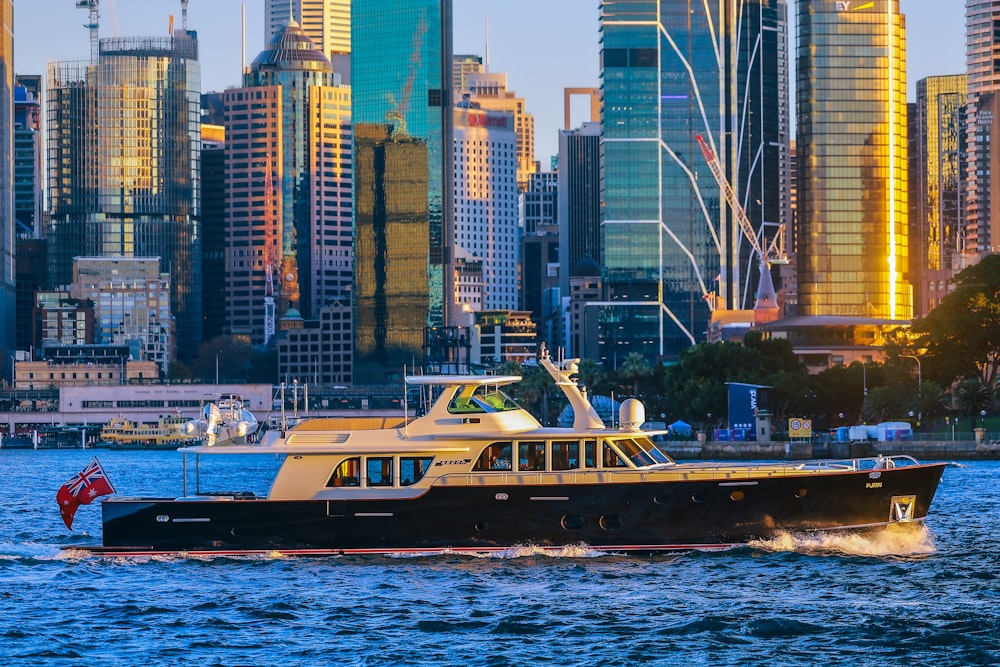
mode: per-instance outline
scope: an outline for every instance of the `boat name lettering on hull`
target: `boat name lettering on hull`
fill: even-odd
[[[883,487],[883,483],[879,481],[880,482],[870,482],[866,483],[866,488],[869,489],[875,489]]]
[[[462,460],[444,460],[436,462],[434,466],[455,465],[465,465],[470,463],[473,461],[470,459],[464,459]]]

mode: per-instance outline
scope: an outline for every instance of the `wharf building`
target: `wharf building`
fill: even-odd
[[[477,103],[466,100],[455,106],[453,119],[454,135],[454,209],[455,245],[482,262],[483,288],[481,310],[516,310],[518,306],[518,280],[520,261],[519,198],[516,178],[517,168],[516,141],[513,114],[480,109]]]
[[[351,193],[353,173],[351,154],[351,90],[343,85],[328,60],[294,21],[288,24],[255,59],[244,77],[244,87],[225,90],[225,180],[228,186],[224,207],[226,244],[226,325],[232,335],[248,335],[255,346],[267,344],[276,332],[276,321],[294,308],[307,320],[316,318],[324,305],[348,298],[351,288]]]
[[[602,174],[601,264],[604,295],[599,319],[601,359],[608,367],[634,351],[655,362],[672,359],[704,338],[713,309],[747,310],[756,295],[759,262],[721,195],[696,141],[698,134],[711,146],[755,233],[765,247],[787,220],[788,194],[789,93],[785,0],[755,0],[712,4],[610,0],[601,4]]]
[[[873,319],[904,323],[913,318],[913,294],[909,272],[905,27],[898,0],[881,0],[860,4],[805,0],[798,3],[797,81],[798,221],[798,307],[800,316]]]
[[[200,195],[200,71],[196,33],[178,30],[168,37],[100,39],[97,58],[92,62],[51,62],[47,73],[46,128],[48,200],[51,216],[48,226],[50,279],[53,286],[66,286],[72,282],[74,257],[159,258],[163,271],[170,274],[171,310],[176,319],[178,354],[186,359],[194,356],[202,339]]]
[[[354,146],[354,278],[355,384],[393,384],[405,370],[424,361],[429,331],[455,327],[453,192],[451,179],[453,158],[452,43],[452,0],[401,4],[394,0],[355,0],[351,6]]]
[[[912,213],[910,249],[914,292],[914,316],[925,317],[947,293],[949,280],[963,268],[964,219],[962,213],[962,196],[966,179],[962,141],[964,133],[966,104],[966,75],[928,77],[916,83],[915,117],[910,142],[915,150],[911,156],[911,209]]]
[[[14,10],[13,0],[0,0],[0,379],[12,380],[11,361],[14,356],[16,339],[15,324],[16,301],[15,288],[14,238],[13,151],[14,66],[13,58]]]

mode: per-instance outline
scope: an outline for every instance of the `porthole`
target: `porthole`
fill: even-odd
[[[656,505],[661,505],[663,504],[663,500],[661,500],[659,496],[653,496],[653,504]]]
[[[692,502],[696,503],[700,503],[704,502],[704,499],[698,494],[692,494],[691,498]]]
[[[808,492],[809,491],[805,488],[801,488],[795,493],[795,497],[800,499],[805,498]]]
[[[474,527],[476,531],[481,533],[486,531],[488,527],[487,523],[482,521],[478,521]]]
[[[601,528],[607,531],[615,531],[620,530],[623,526],[621,519],[615,514],[611,515],[605,515],[600,518],[599,523]]]
[[[579,530],[583,528],[584,524],[584,518],[580,515],[564,515],[560,521],[562,528],[569,530]]]
[[[738,490],[731,492],[730,496],[733,501],[742,501],[745,497],[745,492]]]

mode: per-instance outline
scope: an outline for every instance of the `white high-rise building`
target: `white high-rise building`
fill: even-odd
[[[455,244],[468,254],[456,253],[470,259],[482,260],[482,310],[517,310],[518,296],[519,234],[518,222],[517,144],[513,114],[482,109],[474,103],[464,103],[454,109],[454,210]]]

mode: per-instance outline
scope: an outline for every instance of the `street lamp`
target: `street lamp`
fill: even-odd
[[[922,418],[922,379],[921,362],[919,357],[915,355],[909,355],[901,354],[899,357],[912,359],[916,361],[918,374],[918,410],[917,425],[919,429]]]

